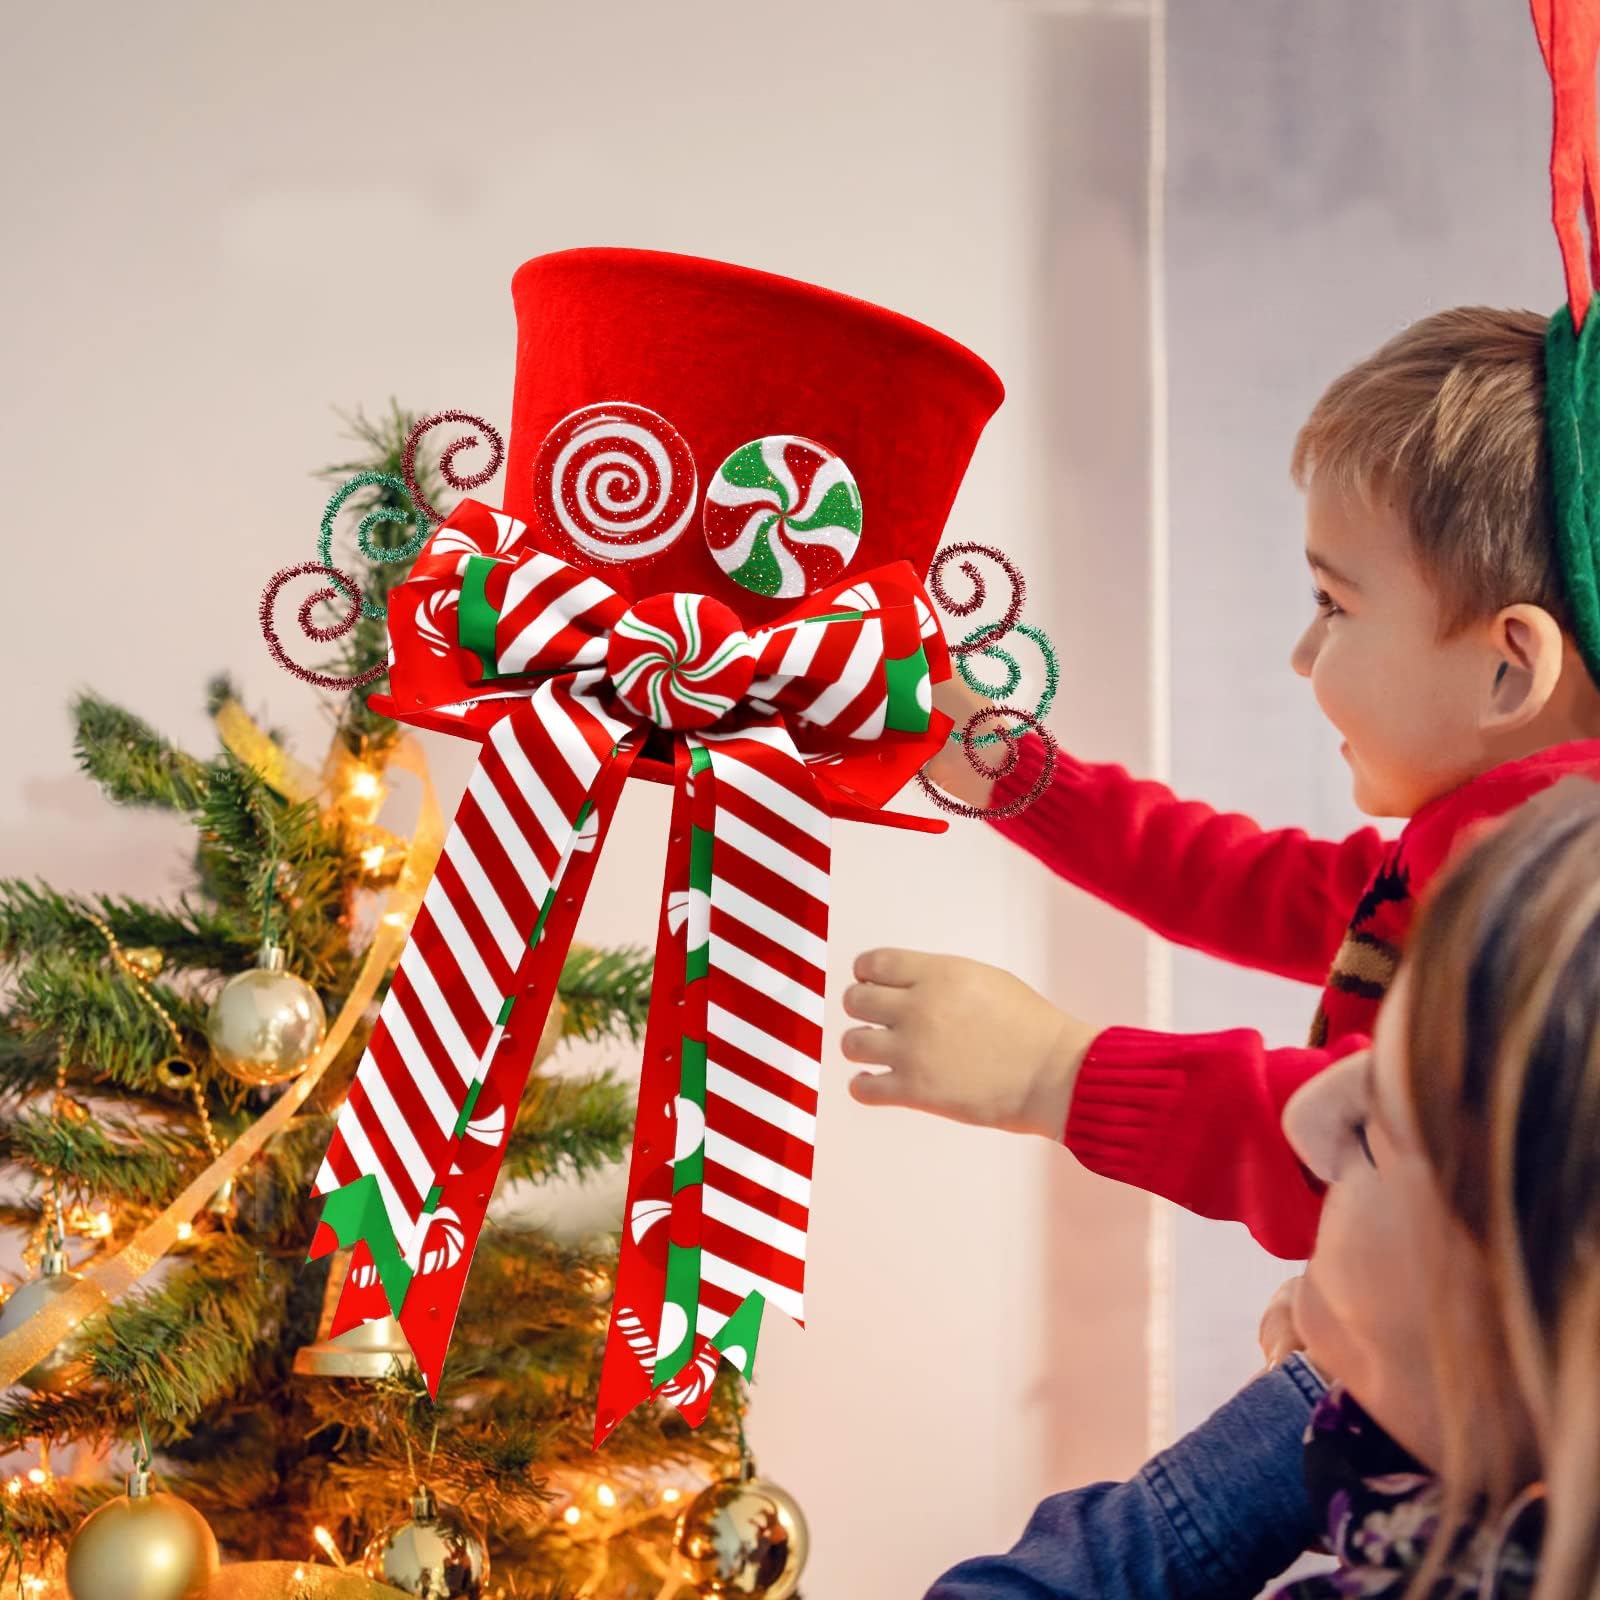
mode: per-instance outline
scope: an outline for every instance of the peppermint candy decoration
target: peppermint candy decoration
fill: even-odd
[[[793,435],[772,435],[743,444],[722,463],[707,490],[703,527],[708,547],[722,571],[743,588],[768,598],[795,599],[836,582],[855,555],[862,529],[862,501],[856,481],[843,460],[824,445]]]
[[[659,594],[637,602],[619,619],[609,638],[606,667],[616,693],[631,710],[668,730],[694,729],[714,724],[744,696],[754,678],[757,648],[730,607],[707,596],[692,594]]]
[[[571,412],[545,437],[535,461],[534,476],[535,501],[548,524],[564,532],[580,552],[594,560],[611,564],[655,557],[677,541],[693,514],[699,490],[690,446],[667,420],[649,409],[624,402],[605,402]]]

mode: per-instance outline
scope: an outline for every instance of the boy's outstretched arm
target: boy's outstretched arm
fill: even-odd
[[[1062,1140],[1090,1170],[1170,1199],[1201,1216],[1243,1222],[1265,1249],[1290,1260],[1307,1257],[1315,1237],[1322,1192],[1297,1160],[1281,1130],[1282,1109],[1297,1088],[1335,1059],[1365,1045],[1359,1038],[1343,1041],[1332,1050],[1268,1049],[1253,1030],[1178,1036],[1129,1028],[1100,1029],[1061,1011],[1010,973],[966,958],[881,948],[860,955],[843,1002],[846,1013],[864,1025],[847,1030],[841,1044],[846,1059],[876,1068],[853,1077],[850,1094],[863,1104],[917,1109],[969,1123]]]
[[[1350,914],[1378,867],[1387,846],[1376,828],[1365,828],[1341,842],[1314,840],[1298,829],[1264,830],[1249,818],[1178,798],[1160,783],[1136,779],[1118,765],[1081,763],[1061,751],[1054,773],[1040,797],[1018,816],[992,824],[1059,875],[1171,940],[1233,962],[1319,985],[1324,980],[1346,930]],[[1016,768],[997,784],[978,775],[955,743],[940,751],[924,768],[930,780],[971,805],[1001,803],[1031,792],[1043,771],[1045,750],[1036,736],[1021,739]],[[937,686],[935,700],[960,726],[987,703],[955,679]]]

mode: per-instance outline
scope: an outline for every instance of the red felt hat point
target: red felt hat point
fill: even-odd
[[[1004,398],[1001,380],[979,356],[935,329],[873,304],[781,276],[700,258],[640,250],[585,248],[536,257],[516,271],[512,287],[518,322],[517,371],[504,493],[505,508],[528,523],[533,542],[571,560],[572,537],[540,514],[536,462],[550,431],[583,408],[618,402],[645,408],[670,424],[692,453],[699,496],[734,450],[766,436],[791,435],[818,442],[844,460],[859,488],[863,528],[851,568],[866,569],[901,558],[925,574],[981,430]],[[724,573],[706,543],[698,510],[680,536],[643,558],[603,568],[604,581],[631,599],[662,592],[700,593],[723,601],[748,624],[773,620],[793,601],[754,594]]]

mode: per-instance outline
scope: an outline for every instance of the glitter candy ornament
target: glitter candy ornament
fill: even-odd
[[[687,442],[667,420],[646,408],[624,402],[608,402],[583,408],[568,415],[544,438],[534,466],[535,503],[551,531],[563,533],[583,558],[606,563],[632,562],[660,555],[677,541],[692,517],[699,491],[694,459]]]
[[[483,1544],[453,1509],[439,1507],[428,1489],[421,1486],[413,1496],[410,1519],[372,1541],[363,1558],[363,1569],[368,1577],[389,1585],[415,1600],[483,1600],[490,1566]]]
[[[0,1307],[0,1338],[21,1328],[32,1316],[80,1281],[80,1275],[69,1269],[59,1235],[53,1233],[46,1238],[38,1276],[19,1285]],[[64,1394],[76,1388],[86,1374],[81,1326],[67,1335],[58,1345],[24,1373],[19,1381],[25,1386],[41,1393]]]
[[[149,1470],[137,1466],[127,1481],[127,1494],[107,1502],[88,1517],[75,1532],[67,1555],[66,1576],[71,1600],[202,1600],[218,1571],[218,1550],[212,1530],[196,1509],[175,1495],[151,1491]]]
[[[321,999],[306,981],[284,970],[284,953],[280,947],[263,945],[256,967],[230,978],[215,997],[205,1026],[214,1060],[234,1078],[254,1088],[282,1084],[298,1075],[320,1047],[326,1032],[326,1018]]]
[[[787,1492],[748,1470],[741,1476],[714,1483],[694,1498],[679,1519],[674,1542],[685,1576],[701,1599],[786,1600],[795,1595],[809,1552],[809,1529],[799,1505]]]
[[[767,598],[796,599],[837,582],[856,553],[862,530],[862,501],[856,481],[843,460],[825,446],[793,435],[773,435],[745,443],[722,463],[707,490],[704,514],[705,537],[711,553],[721,570],[743,588]]]

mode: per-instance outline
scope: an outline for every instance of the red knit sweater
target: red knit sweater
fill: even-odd
[[[1475,825],[1502,814],[1566,775],[1600,779],[1600,740],[1560,745],[1490,771],[1424,806],[1391,843],[1370,826],[1340,842],[1316,841],[1298,829],[1263,830],[1251,818],[1180,800],[1159,783],[1136,780],[1118,766],[1082,764],[1062,754],[1048,788],[1032,807],[994,825],[1065,879],[1135,917],[1154,932],[1222,959],[1324,986],[1308,1048],[1269,1049],[1251,1029],[1183,1036],[1116,1026],[1097,1036],[1081,1068],[1064,1135],[1067,1146],[1091,1170],[1166,1197],[1203,1216],[1242,1221],[1266,1249],[1289,1259],[1305,1258],[1314,1241],[1322,1194],[1294,1155],[1279,1127],[1283,1107],[1295,1090],[1335,1058],[1364,1045],[1408,934],[1417,898]],[[1032,788],[1042,767],[1042,747],[1029,738],[1012,773],[995,788],[997,805]]]

